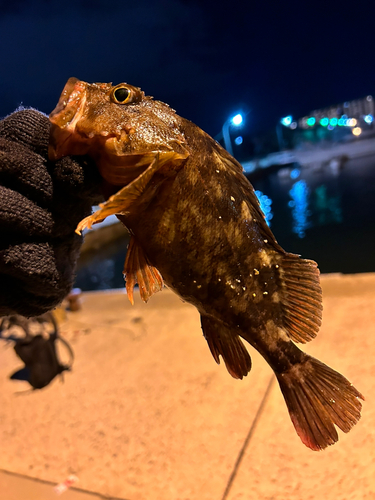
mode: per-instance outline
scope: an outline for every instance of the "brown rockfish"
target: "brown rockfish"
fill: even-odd
[[[198,309],[204,336],[216,362],[222,357],[229,372],[233,377],[241,379],[251,370],[251,359],[241,339],[245,339],[264,357],[275,373],[296,430],[304,444],[314,450],[320,450],[336,442],[338,437],[335,425],[347,433],[360,417],[362,395],[347,379],[326,365],[301,351],[294,342],[306,343],[315,337],[321,324],[322,308],[322,295],[317,264],[285,251],[279,246],[266,222],[251,184],[244,176],[242,166],[216,142],[196,125],[178,115],[169,106],[146,95],[138,88],[128,84],[88,83],[70,77],[50,118],[52,125],[49,155],[52,160],[65,155],[89,155],[94,159],[104,181],[107,194],[112,194],[99,210],[78,225],[78,232],[115,213],[132,234],[124,269],[128,297],[133,304],[133,289],[137,281],[142,299],[146,301],[165,284]]]

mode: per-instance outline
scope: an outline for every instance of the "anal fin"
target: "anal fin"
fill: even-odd
[[[206,339],[211,352],[216,362],[220,365],[220,360],[219,356],[221,355],[228,371],[235,379],[241,379],[248,374],[251,369],[251,359],[249,354],[238,335],[228,328],[221,322],[207,316],[201,316],[201,324],[204,336]]]
[[[286,254],[282,259],[280,269],[280,274],[283,284],[281,299],[284,317],[284,325],[287,333],[290,339],[296,342],[306,343],[316,337],[321,325],[322,315],[322,293],[319,276],[320,272],[315,261],[300,258],[296,255],[290,254]]]
[[[124,268],[124,273],[126,281],[126,285],[127,295],[132,305],[134,305],[134,301],[133,292],[135,284],[138,283],[142,300],[145,302],[155,293],[161,290],[163,286],[163,280],[159,271],[153,266],[149,262],[141,247],[137,243],[134,237],[132,235],[128,248]]]

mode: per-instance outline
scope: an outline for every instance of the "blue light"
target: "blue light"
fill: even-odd
[[[373,121],[373,116],[370,114],[369,114],[365,116],[364,119],[366,123],[371,124]]]
[[[310,126],[314,126],[316,122],[316,121],[315,117],[309,117],[307,120],[307,125]]]
[[[311,215],[308,208],[309,204],[309,196],[310,192],[306,182],[303,180],[298,180],[293,186],[289,193],[292,200],[289,201],[288,205],[292,210],[293,224],[292,231],[297,234],[298,238],[304,238],[306,234],[305,231],[310,226],[309,217]]]
[[[234,141],[236,145],[241,145],[243,143],[243,139],[242,136],[237,136],[239,137],[236,137]]]
[[[335,118],[331,118],[330,121],[330,125],[334,127],[335,126],[338,124],[338,119],[334,117]]]
[[[260,207],[265,216],[266,222],[270,227],[271,223],[272,222],[270,222],[273,217],[272,209],[271,204],[272,206],[272,200],[266,195],[261,192],[263,191],[255,190],[255,193],[257,197],[260,204]]]
[[[231,119],[232,123],[237,126],[241,125],[242,121],[243,123],[243,118],[241,114],[239,113],[238,113]]]
[[[293,120],[291,115],[289,115],[281,119],[281,124],[287,127],[291,125],[292,121]]]
[[[326,117],[322,118],[320,121],[320,125],[324,126],[325,128],[329,123],[329,119]]]
[[[300,170],[296,168],[297,169],[293,169],[290,174],[291,179],[295,179],[299,177],[300,175]]]

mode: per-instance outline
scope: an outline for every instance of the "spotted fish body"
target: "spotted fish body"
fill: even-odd
[[[106,192],[113,193],[97,212],[80,223],[78,231],[115,213],[132,234],[124,268],[128,297],[133,302],[133,287],[138,282],[143,300],[162,288],[163,282],[185,300],[195,306],[201,314],[202,330],[215,360],[219,363],[222,356],[230,375],[242,379],[251,370],[251,360],[241,338],[258,350],[274,370],[297,432],[304,444],[314,450],[322,449],[338,440],[335,424],[346,433],[359,420],[362,395],[340,374],[298,349],[294,342],[306,342],[315,338],[321,323],[322,300],[317,263],[286,252],[279,246],[266,223],[251,185],[242,173],[242,167],[217,143],[194,124],[180,117],[168,106],[144,95],[138,88],[125,84],[89,84],[70,78],[55,110],[49,115],[52,123],[50,154],[52,159],[71,154],[88,154],[93,157],[104,179]]]

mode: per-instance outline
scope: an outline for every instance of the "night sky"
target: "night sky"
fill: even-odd
[[[251,133],[273,127],[282,116],[290,113],[297,119],[312,110],[375,93],[375,69],[374,56],[375,34],[375,2],[358,0],[350,3],[333,0],[310,2],[302,1],[222,2],[207,0],[138,0],[134,2],[115,2],[106,0],[16,1],[6,6],[1,2],[0,19],[1,59],[0,74],[0,116],[5,116],[21,104],[49,113],[55,106],[66,80],[72,76],[90,82],[127,82],[140,87],[148,94],[171,105],[179,114],[193,121],[213,136],[219,132],[224,121],[233,113],[241,109],[246,112],[246,128]]]

